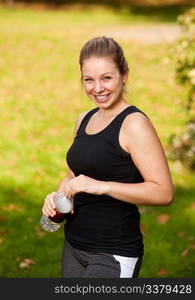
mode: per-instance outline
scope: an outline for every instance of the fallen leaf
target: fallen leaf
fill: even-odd
[[[25,258],[27,259],[24,259],[21,263],[20,261],[19,267],[22,268],[28,268],[31,266],[29,265],[36,264],[36,262],[35,262],[31,259]]]
[[[4,235],[8,234],[8,230],[0,230],[0,236],[4,236]]]
[[[140,207],[142,208],[139,208],[140,213],[145,213],[147,211],[145,207]]]
[[[34,222],[33,221],[32,218],[27,218],[26,221],[30,223]]]
[[[10,211],[8,212],[13,211],[19,211],[17,212],[21,211],[21,208],[18,206],[14,204],[10,203],[9,205],[3,207],[2,209],[5,211]]]
[[[166,224],[167,222],[170,218],[170,216],[166,214],[161,214],[163,215],[159,215],[157,218],[158,223],[162,224]]]
[[[195,201],[193,204],[192,202],[191,208],[194,209],[195,209]]]
[[[187,256],[189,252],[189,249],[187,248],[180,254],[183,256]]]
[[[16,193],[19,193],[20,189],[16,187],[12,190]]]
[[[2,236],[0,239],[0,244],[3,242],[4,238]]]
[[[6,219],[7,218],[1,215],[0,216],[0,222],[4,222]]]
[[[190,247],[190,248],[195,249],[195,244],[191,244]]]
[[[183,232],[179,232],[178,235],[179,237],[183,237],[185,233]]]
[[[45,236],[45,232],[43,232],[38,228],[40,227],[36,226],[35,229],[36,232],[39,237],[41,237]]]
[[[146,226],[144,224],[140,224],[140,228],[143,235],[145,235],[147,231]]]
[[[167,275],[169,273],[164,269],[160,269],[157,273],[157,275]]]

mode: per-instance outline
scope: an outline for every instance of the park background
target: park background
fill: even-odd
[[[39,224],[44,197],[54,190],[65,175],[67,166],[65,160],[66,153],[72,142],[75,121],[80,112],[94,108],[93,104],[86,96],[81,86],[78,60],[80,49],[87,40],[93,37],[104,35],[115,38],[123,48],[130,67],[130,72],[127,87],[127,99],[146,113],[153,123],[162,142],[165,152],[168,156],[170,134],[180,134],[184,130],[188,115],[185,105],[188,89],[176,83],[173,44],[181,32],[176,18],[194,5],[193,1],[160,0],[120,1],[56,1],[36,2],[30,1],[22,2],[9,0],[0,2],[0,126],[1,130],[0,149],[0,277],[61,277],[60,263],[63,240],[63,228],[54,233],[43,232]],[[139,207],[141,214],[141,225],[145,243],[145,252],[140,277],[195,277],[195,192],[194,188],[195,174],[180,161],[168,159],[175,188],[174,203],[167,207]]]

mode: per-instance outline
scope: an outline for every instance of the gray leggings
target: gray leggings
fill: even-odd
[[[69,242],[65,240],[63,249],[62,258],[62,277],[67,278],[79,278],[83,277],[88,278],[100,278],[104,277],[109,278],[120,278],[124,277],[129,278],[137,278],[139,273],[142,257],[127,257],[115,255],[110,254],[101,252],[95,253],[89,251],[85,251],[77,249],[71,246]]]

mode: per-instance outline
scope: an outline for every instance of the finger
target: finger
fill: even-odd
[[[54,196],[48,195],[45,200],[45,204],[48,205],[48,203],[50,207],[51,205],[51,208],[55,209],[55,207]]]
[[[70,198],[72,194],[72,189],[70,184],[67,184],[65,190],[65,194],[67,198]]]
[[[75,175],[71,169],[70,172],[70,173],[73,178],[75,178]]]
[[[70,199],[72,194],[71,192],[70,192],[66,194],[66,198]]]
[[[42,212],[45,216],[49,217],[50,215],[48,210],[46,210],[48,209],[44,207],[42,208]]]
[[[58,193],[55,191],[50,194],[51,195],[56,195]]]
[[[46,213],[44,206],[42,209],[42,214],[48,217],[47,211]]]
[[[54,192],[51,193],[47,195],[47,197],[45,199],[44,204],[42,209],[42,213],[46,216],[48,217],[54,215],[56,214],[54,213],[56,213],[54,209],[55,207],[54,198],[56,194],[55,190]]]
[[[76,192],[73,190],[72,190],[68,193],[67,198],[70,199],[74,196]]]
[[[45,209],[48,214],[52,216],[55,215],[56,211],[55,213],[54,207],[55,209],[55,204],[53,204],[53,200],[48,198],[45,204]]]
[[[53,217],[56,213],[56,211],[55,210],[49,209],[46,207],[45,210],[49,216]]]
[[[53,210],[52,209],[48,203],[46,202],[44,205],[43,209],[46,214],[49,215],[54,212],[51,211]]]
[[[72,181],[68,186],[67,189],[67,193],[69,197],[73,196],[74,194],[80,192],[81,190],[81,186],[80,182],[75,180],[76,181]]]
[[[52,207],[53,208],[55,208],[55,204],[54,199],[57,193],[55,192],[56,193],[52,193],[52,194],[48,196],[48,200]]]

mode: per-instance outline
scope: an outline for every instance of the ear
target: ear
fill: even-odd
[[[129,72],[129,71],[128,69],[125,74],[123,76],[123,81],[125,84],[128,78]]]

